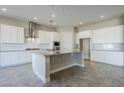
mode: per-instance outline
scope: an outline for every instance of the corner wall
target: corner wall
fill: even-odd
[[[83,25],[83,26],[78,27],[79,31],[92,30],[104,28],[111,27],[119,25],[123,25],[124,23],[124,16],[119,16],[121,17],[118,17],[107,19],[97,22],[95,22]]]

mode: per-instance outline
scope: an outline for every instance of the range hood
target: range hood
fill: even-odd
[[[29,25],[28,32],[26,34],[26,38],[36,38],[36,23],[31,21],[29,21]]]

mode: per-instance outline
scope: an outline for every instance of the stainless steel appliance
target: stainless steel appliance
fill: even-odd
[[[56,50],[60,50],[60,42],[53,42],[53,49]]]
[[[27,33],[26,31],[26,38],[36,38],[36,33],[37,35],[36,31],[37,33],[36,28],[36,23],[31,21],[29,21],[29,29]]]

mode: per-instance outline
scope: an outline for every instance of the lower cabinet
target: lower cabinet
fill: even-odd
[[[1,58],[0,62],[1,60],[1,65],[2,67],[14,65],[17,65],[18,63],[17,53],[15,52],[10,52],[12,53],[8,52],[2,52],[1,54]]]
[[[28,63],[32,62],[32,54],[29,50],[29,52],[26,52],[26,61],[24,62]]]
[[[102,51],[91,51],[91,60],[94,61],[104,63],[115,65],[120,66],[124,66],[124,52],[116,52]]]
[[[17,65],[26,63],[30,63],[32,60],[32,53],[31,52],[27,52],[23,51],[25,52],[1,52],[0,55],[0,66],[3,67]]]
[[[18,64],[21,64],[26,62],[26,52],[18,52],[17,54],[17,58]]]

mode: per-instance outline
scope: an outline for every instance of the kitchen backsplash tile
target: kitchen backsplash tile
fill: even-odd
[[[45,49],[49,49],[49,45],[47,44],[32,44],[28,43],[30,44],[0,44],[0,51],[4,51],[15,50],[25,50],[27,48],[34,48]]]
[[[91,50],[109,50],[120,51],[124,51],[124,44],[122,43],[115,44],[111,43],[107,44],[92,44]]]

